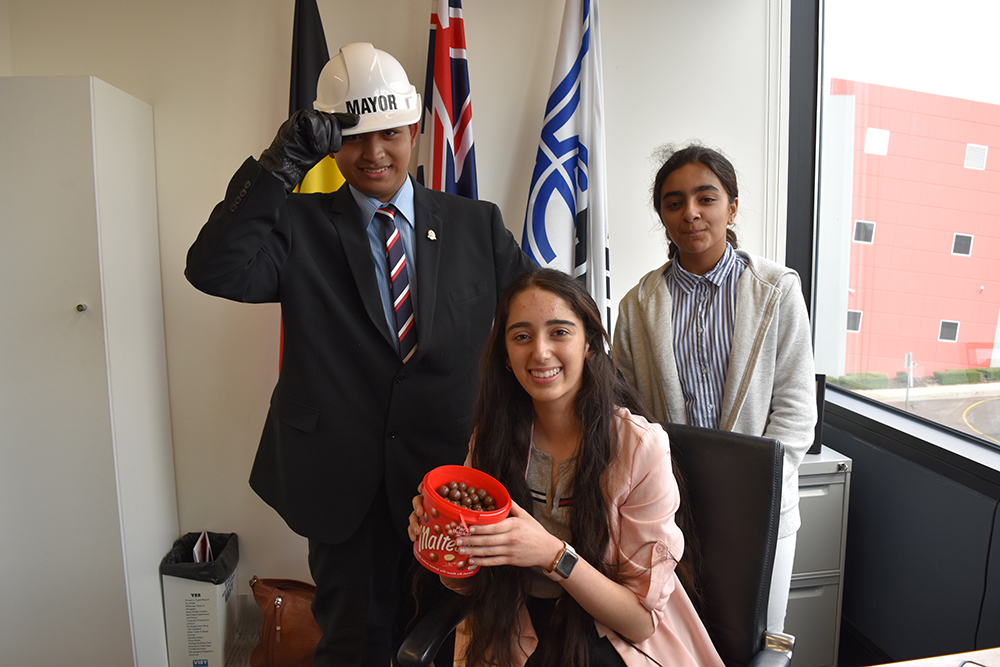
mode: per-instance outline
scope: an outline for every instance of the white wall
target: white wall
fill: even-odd
[[[162,275],[175,463],[181,531],[237,531],[241,544],[241,593],[250,575],[308,578],[304,540],[291,533],[278,516],[252,494],[246,483],[277,369],[279,311],[276,306],[236,304],[197,293],[182,277],[185,253],[239,163],[266,148],[287,111],[293,0],[175,0],[161,2],[126,0],[0,0],[0,75],[93,75],[153,105]],[[605,0],[601,7],[605,82],[611,234],[612,299],[616,303],[642,274],[665,261],[665,244],[647,201],[654,166],[648,158],[660,143],[698,138],[729,153],[741,177],[740,237],[749,250],[782,259],[780,57],[788,0],[698,0]],[[509,227],[520,240],[526,198],[565,0],[464,0],[481,197],[499,203]],[[395,55],[408,70],[412,82],[422,87],[430,7],[426,0],[318,0],[332,54],[350,41],[369,41]]]
[[[0,0],[0,76],[8,76],[10,73],[10,41],[9,37],[8,0]]]

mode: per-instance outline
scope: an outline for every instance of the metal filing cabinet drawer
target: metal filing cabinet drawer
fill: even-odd
[[[794,567],[794,573],[811,573],[840,570],[841,545],[845,482],[844,475],[831,475],[807,476],[800,478],[799,495],[802,524],[797,534]]]
[[[784,631],[797,637],[793,654],[793,664],[797,667],[829,667],[836,664],[837,641],[839,629],[840,579],[839,574],[825,577],[801,579],[793,582],[789,597]]]

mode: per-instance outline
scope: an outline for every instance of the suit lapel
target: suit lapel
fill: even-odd
[[[366,230],[361,220],[360,212],[347,185],[345,183],[335,194],[332,200],[330,218],[343,244],[343,249],[366,311],[369,317],[382,334],[388,344],[393,346],[393,335],[388,327],[382,305],[382,299],[378,288],[371,248]]]
[[[416,354],[412,362],[418,361],[428,346],[423,343],[432,341],[432,328],[438,295],[439,270],[441,258],[441,245],[448,239],[444,220],[438,214],[438,205],[424,187],[414,181],[414,206],[415,210],[414,235],[415,258],[417,278],[417,313],[416,317],[418,346]]]

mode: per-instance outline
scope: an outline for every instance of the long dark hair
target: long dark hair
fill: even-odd
[[[700,163],[712,171],[723,186],[728,196],[731,205],[738,196],[738,186],[735,168],[729,160],[720,151],[697,144],[691,144],[682,148],[678,148],[669,145],[662,148],[657,152],[663,162],[654,179],[651,193],[652,205],[659,219],[661,215],[661,193],[664,183],[671,173],[687,164]],[[736,232],[729,226],[726,233],[727,240],[734,249],[738,247]],[[678,252],[678,248],[669,238],[668,258],[673,259]]]
[[[521,274],[509,287],[497,307],[494,325],[481,357],[480,374],[481,380],[474,421],[475,442],[471,464],[501,480],[519,506],[531,513],[534,504],[525,478],[534,414],[532,400],[508,369],[505,330],[513,298],[532,287],[560,296],[582,322],[589,349],[582,375],[582,385],[574,401],[574,410],[583,430],[582,441],[577,454],[570,525],[575,550],[601,573],[615,581],[620,580],[606,558],[610,539],[607,504],[603,482],[606,470],[618,460],[619,444],[615,418],[615,407],[625,407],[635,414],[646,415],[636,394],[616,372],[609,337],[603,327],[599,310],[581,281],[557,270],[539,269]],[[528,568],[502,566],[484,568],[469,580],[474,611],[470,618],[471,642],[466,656],[469,667],[512,664],[516,648],[511,639],[520,635],[520,609],[530,594],[532,573]],[[552,640],[537,648],[542,665],[587,665],[587,632],[594,620],[570,596],[564,595],[548,620]]]

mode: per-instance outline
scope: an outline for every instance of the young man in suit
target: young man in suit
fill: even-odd
[[[496,205],[424,189],[406,173],[422,108],[419,97],[395,58],[366,44],[350,44],[330,61],[320,76],[315,111],[299,111],[281,126],[272,145],[256,160],[248,158],[232,178],[225,199],[217,205],[188,253],[186,275],[196,289],[241,302],[280,302],[284,335],[282,364],[250,478],[251,487],[298,533],[309,538],[309,565],[318,590],[313,609],[324,635],[316,652],[316,665],[386,665],[398,647],[401,599],[408,594],[406,574],[413,562],[406,530],[412,495],[423,475],[435,466],[464,461],[478,376],[478,355],[491,326],[496,299],[514,276],[532,266],[504,226]],[[333,194],[291,194],[306,171],[331,152],[348,184]],[[397,323],[396,304],[413,316]],[[392,226],[378,209],[391,204]],[[404,276],[402,295],[394,295],[399,276]]]

